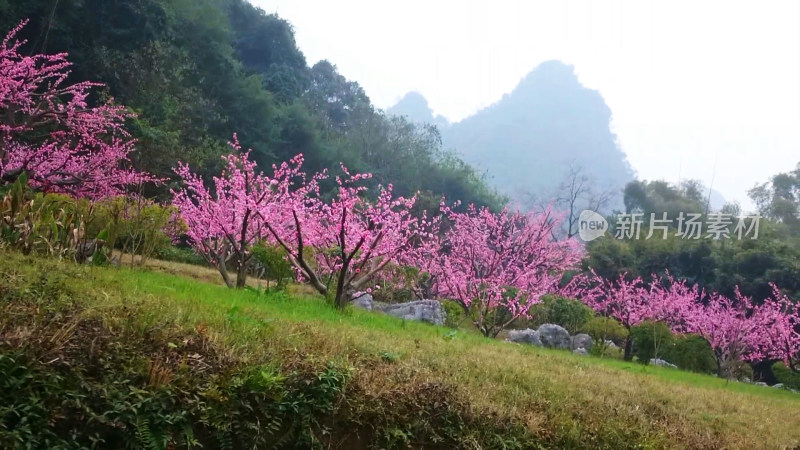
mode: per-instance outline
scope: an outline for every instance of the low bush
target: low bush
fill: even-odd
[[[543,298],[542,302],[532,307],[530,312],[531,318],[526,325],[530,328],[536,328],[540,325],[546,323],[551,323],[559,325],[563,327],[571,334],[575,334],[579,332],[594,315],[593,310],[581,302],[577,300],[552,295],[548,295]]]
[[[171,237],[179,234],[183,228],[183,223],[174,220],[175,214],[175,208],[163,206],[146,199],[131,197],[117,197],[104,200],[97,203],[97,214],[99,221],[108,232],[109,237],[107,245],[118,248],[124,253],[140,256],[139,264],[145,264],[148,258],[163,252],[172,247]],[[131,257],[131,265],[135,265],[135,259]]]
[[[373,297],[376,301],[384,303],[400,303],[412,301],[421,298],[425,298],[430,299],[435,297],[429,295],[425,289],[419,289],[418,286],[426,280],[428,276],[425,272],[421,274],[418,268],[411,266],[389,264],[385,270],[380,273],[378,284],[379,288],[372,292]]]
[[[800,390],[800,373],[792,370],[782,362],[777,362],[772,367],[773,373],[778,381],[790,389]]]
[[[192,249],[187,247],[174,246],[170,246],[164,247],[157,250],[154,255],[156,258],[167,261],[205,266],[207,263],[203,257],[199,255]]]
[[[273,246],[263,243],[259,243],[253,247],[251,251],[254,258],[263,270],[259,277],[267,280],[267,289],[270,289],[269,280],[274,280],[276,283],[275,289],[284,289],[294,275],[291,264],[286,257],[286,251],[279,247]]]
[[[646,321],[631,328],[631,335],[633,342],[633,353],[642,364],[649,364],[650,359],[655,358],[664,358],[667,350],[672,344],[674,339],[674,335],[666,324],[662,322]]]
[[[620,347],[628,335],[628,332],[619,322],[612,318],[600,316],[597,316],[592,318],[582,327],[581,332],[588,334],[594,339],[594,345],[590,353],[599,356],[618,358],[622,358],[622,351]],[[607,341],[614,343],[617,347],[616,349],[606,343]]]
[[[410,289],[402,287],[397,287],[387,283],[377,289],[373,290],[372,293],[374,300],[384,303],[402,303],[415,300],[414,294]]]
[[[445,322],[445,326],[452,328],[458,328],[466,321],[467,317],[463,308],[458,302],[450,300],[442,300],[441,302],[446,314]]]
[[[681,369],[701,373],[713,374],[716,370],[716,362],[713,351],[707,341],[699,335],[691,334],[680,336],[676,336],[671,345],[667,346],[663,351],[664,359],[677,366]]]
[[[148,257],[171,247],[170,235],[178,234],[182,225],[174,220],[173,209],[139,198],[118,197],[95,202],[59,194],[47,194],[34,192],[27,186],[27,179],[23,174],[7,190],[0,204],[0,240],[5,246],[17,249],[26,254],[46,254],[60,258],[69,257],[81,262],[91,259],[94,264],[110,259],[107,251],[112,248],[120,248],[122,252],[140,256],[139,263],[143,264]]]

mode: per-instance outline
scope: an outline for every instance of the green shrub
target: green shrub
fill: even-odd
[[[551,296],[549,295],[544,297],[542,302],[536,305],[531,308],[531,315],[532,319],[526,324],[530,328],[536,328],[540,325],[546,323],[551,323],[559,325],[563,327],[571,334],[576,334],[591,320],[594,314],[592,310],[580,301],[557,296]]]
[[[372,294],[375,301],[392,304],[395,303],[400,303],[412,301],[415,299],[414,293],[410,289],[402,287],[395,286],[390,283],[383,283],[380,289],[373,290]]]
[[[728,362],[724,365],[723,376],[737,380],[741,380],[745,378],[752,380],[754,377],[753,367],[748,362],[735,360]]]
[[[642,364],[648,364],[651,358],[664,358],[667,348],[673,344],[674,336],[668,326],[662,322],[645,321],[631,328],[631,336],[633,340],[634,354]]]
[[[176,233],[182,225],[172,220],[174,210],[140,198],[118,197],[95,202],[84,199],[77,199],[66,195],[37,193],[27,187],[27,178],[23,175],[18,178],[7,191],[0,204],[0,240],[7,246],[18,249],[26,254],[44,254],[60,257],[74,257],[81,263],[91,256],[93,264],[104,263],[108,258],[108,249],[118,247],[125,252],[141,256],[139,263],[144,263],[148,257],[160,250],[171,246],[170,234]],[[94,255],[87,255],[79,250],[92,239],[103,240]]]
[[[713,374],[716,370],[716,362],[713,351],[707,341],[699,335],[691,334],[680,336],[676,336],[672,344],[666,347],[663,352],[664,359],[677,366],[681,369],[695,372]]]
[[[162,260],[188,264],[203,265],[207,264],[205,259],[194,251],[194,249],[175,246],[162,247],[155,252],[155,257]]]
[[[445,326],[452,328],[459,328],[463,322],[467,319],[467,317],[463,308],[458,302],[451,300],[442,300],[441,302],[446,314],[445,322]]]
[[[412,301],[416,298],[433,298],[426,291],[417,289],[417,284],[422,277],[427,276],[427,274],[421,275],[418,268],[411,266],[388,265],[382,272],[381,276],[380,287],[372,292],[373,297],[376,301],[384,303],[399,303]]]
[[[179,234],[183,228],[183,224],[173,220],[175,211],[173,207],[163,206],[145,199],[129,197],[116,197],[96,203],[98,216],[103,228],[108,230],[109,236],[107,245],[121,249],[123,253],[140,256],[138,263],[143,265],[148,258],[163,252],[172,247],[171,236]],[[130,265],[135,265],[135,259],[131,256]]]
[[[87,225],[94,217],[94,207],[87,200],[77,200],[64,195],[35,193],[27,186],[27,178],[23,173],[10,187],[0,203],[0,241],[6,246],[17,249],[26,254],[45,254],[59,257],[74,256],[77,245],[83,241]]]
[[[608,345],[603,341],[596,341],[592,347],[589,351],[589,354],[594,356],[615,359],[623,359],[623,350],[621,347]]]
[[[777,362],[772,367],[773,373],[779,382],[784,384],[787,387],[793,389],[800,390],[800,373],[794,371],[789,368],[782,362]]]
[[[590,353],[599,356],[621,358],[622,354],[621,348],[615,349],[608,345],[606,345],[606,341],[610,341],[619,346],[623,345],[624,341],[628,335],[628,331],[615,319],[601,316],[597,316],[591,318],[581,329],[582,332],[590,335],[594,340],[594,344]]]
[[[280,247],[267,245],[263,243],[259,243],[251,249],[254,258],[262,265],[265,270],[264,276],[267,280],[267,289],[269,289],[269,279],[276,281],[276,289],[283,289],[294,275],[291,264],[286,257],[286,251]]]

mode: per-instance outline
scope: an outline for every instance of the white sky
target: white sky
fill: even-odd
[[[298,44],[311,65],[321,59],[331,60],[345,77],[359,82],[376,105],[387,109],[411,89],[424,94],[434,112],[455,122],[494,102],[513,89],[520,79],[542,61],[555,58],[574,65],[582,84],[599,91],[613,112],[613,128],[639,178],[676,181],[680,178],[699,178],[708,186],[715,171],[714,187],[729,200],[736,199],[750,207],[745,190],[775,174],[792,168],[800,159],[800,2],[790,1],[542,1],[516,0],[469,1],[409,0],[388,2],[377,0],[250,0],[268,12],[276,12],[294,25]]]

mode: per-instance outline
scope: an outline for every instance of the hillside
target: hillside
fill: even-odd
[[[221,155],[231,152],[228,143],[235,133],[244,148],[253,148],[253,156],[265,170],[302,152],[308,168],[338,170],[340,161],[353,170],[373,173],[374,184],[393,184],[397,192],[405,196],[420,191],[437,200],[443,195],[469,203],[499,207],[502,201],[467,164],[442,149],[439,136],[424,127],[387,117],[376,108],[358,82],[343,77],[334,63],[324,60],[310,64],[296,42],[292,24],[277,15],[265,13],[245,0],[140,0],[60,2],[33,0],[22,2],[0,2],[0,33],[4,34],[25,20],[29,21],[16,36],[27,41],[22,48],[25,54],[66,52],[71,63],[70,82],[89,81],[105,84],[92,103],[111,97],[137,115],[126,126],[137,142],[132,158],[136,167],[169,181],[146,189],[147,196],[161,200],[167,198],[177,161],[187,162],[207,176],[217,171]]]
[[[35,447],[90,445],[95,439],[104,448],[149,446],[168,449],[188,440],[206,448],[258,446],[344,448],[747,448],[791,448],[800,444],[800,399],[796,394],[683,372],[518,345],[480,337],[472,333],[408,322],[355,310],[339,313],[315,297],[238,291],[176,275],[138,270],[91,267],[28,257],[3,251],[0,260],[0,367],[5,376],[0,379],[0,447],[8,448],[21,441]]]
[[[407,115],[410,120],[435,123],[440,127],[444,147],[455,150],[468,162],[488,174],[492,186],[516,199],[523,199],[528,193],[540,198],[552,196],[555,188],[567,177],[570,164],[581,167],[589,177],[596,189],[608,189],[619,194],[626,183],[634,179],[634,173],[609,126],[613,114],[600,94],[583,86],[578,80],[573,67],[557,61],[548,61],[541,64],[523,78],[513,91],[494,104],[459,122],[448,125],[440,119],[434,119],[425,99],[415,93],[410,93],[387,112]]]

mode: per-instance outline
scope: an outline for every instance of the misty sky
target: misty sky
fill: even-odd
[[[401,2],[357,0],[318,1],[302,0],[250,0],[268,12],[276,12],[294,25],[298,42],[310,65],[323,58],[332,61],[343,75],[360,83],[377,106],[386,109],[408,91],[417,90],[427,98],[434,112],[455,122],[494,102],[513,89],[520,79],[542,61],[555,58],[574,65],[582,84],[600,91],[613,113],[612,127],[639,178],[676,181],[680,178],[700,178],[708,187],[715,171],[714,188],[750,207],[745,190],[778,172],[790,170],[800,159],[800,9],[796,1],[737,2],[729,1],[557,1],[495,0],[483,2],[406,0]]]

